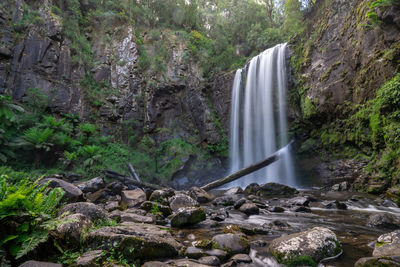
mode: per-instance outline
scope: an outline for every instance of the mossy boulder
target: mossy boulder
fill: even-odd
[[[268,183],[260,185],[259,189],[256,193],[256,195],[264,197],[275,196],[290,196],[298,193],[298,191],[294,188],[284,185],[276,183]]]
[[[400,266],[400,256],[388,256],[384,257],[367,257],[361,258],[355,263],[354,267],[389,267]]]
[[[173,216],[172,214],[171,222],[171,226],[174,227],[179,227],[193,225],[205,220],[206,219],[206,215],[203,209],[202,208],[194,207],[188,207],[186,208],[180,208]]]
[[[108,250],[113,248],[123,255],[127,259],[131,260],[142,259],[165,258],[177,256],[182,246],[171,235],[167,228],[150,224],[132,223],[124,223],[119,226],[101,228],[87,234],[84,239],[86,247],[94,249],[103,249]]]
[[[245,235],[241,234],[238,234],[229,233],[225,234],[220,234],[213,237],[212,240],[216,245],[218,249],[220,249],[224,250],[230,254],[247,253],[249,252],[250,247],[247,239]]]
[[[318,262],[327,257],[331,257],[337,255],[342,250],[335,234],[329,229],[321,227],[315,227],[315,228],[302,232],[280,237],[272,241],[269,247],[269,250],[279,263],[291,266],[305,265],[310,266],[317,266]]]
[[[400,255],[400,230],[397,230],[392,232],[379,236],[374,248],[373,255],[375,257],[392,256],[396,255]]]

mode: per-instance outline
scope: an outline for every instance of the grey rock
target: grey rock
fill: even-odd
[[[154,219],[152,217],[144,216],[138,214],[123,212],[120,217],[121,222],[128,222],[143,223],[147,223],[151,224],[154,223]]]
[[[235,204],[235,202],[239,199],[238,195],[226,195],[228,196],[223,196],[215,198],[212,203],[215,205],[227,206],[231,206]]]
[[[252,260],[249,255],[245,254],[238,254],[234,255],[231,259],[233,261],[237,263],[251,263],[252,261]]]
[[[396,267],[400,266],[400,256],[387,256],[383,257],[368,257],[360,258],[354,265],[354,267],[366,267],[385,266]]]
[[[78,267],[95,267],[99,266],[104,256],[103,255],[104,250],[92,250],[94,251],[89,251],[83,254],[77,259],[77,263],[76,263]]]
[[[298,191],[294,188],[284,185],[276,183],[265,183],[267,184],[262,184],[256,194],[256,195],[264,197],[279,196],[290,196],[298,193]]]
[[[242,212],[249,216],[251,215],[258,214],[259,214],[259,208],[253,203],[245,203],[238,209]]]
[[[227,258],[228,254],[226,251],[219,249],[213,249],[209,250],[206,250],[205,253],[209,256],[215,256],[221,260],[222,261],[223,261]]]
[[[140,209],[144,210],[148,212],[152,211],[152,210],[156,209],[160,212],[161,212],[164,217],[166,217],[172,214],[172,211],[170,207],[163,205],[157,202],[145,201],[140,205]]]
[[[107,185],[102,177],[97,177],[92,179],[91,179],[83,183],[78,184],[77,186],[83,193],[87,193],[92,192],[92,193],[104,188]]]
[[[274,212],[279,213],[286,211],[285,210],[284,208],[277,206],[275,206],[270,209],[269,210],[270,212]]]
[[[251,202],[246,199],[247,198],[242,198],[238,200],[234,203],[233,207],[234,205],[234,209],[239,209],[244,203],[249,202]]]
[[[252,183],[250,184],[245,188],[244,193],[248,195],[254,195],[260,190],[260,186],[256,183]]]
[[[84,215],[88,218],[93,222],[97,220],[106,220],[108,217],[106,211],[98,206],[92,203],[84,202],[77,202],[79,203],[74,203],[68,204],[61,208],[58,212],[58,216],[59,216],[67,212],[71,214],[80,213]]]
[[[397,217],[391,214],[385,213],[377,213],[379,214],[374,214],[369,217],[367,222],[367,226],[372,227],[376,227],[384,229],[390,229],[394,230],[396,229],[400,229],[400,219]]]
[[[337,255],[342,250],[336,236],[331,230],[321,227],[314,227],[314,228],[306,231],[285,236],[275,239],[272,241],[269,247],[269,251],[273,254],[280,263],[284,260],[290,261],[299,256],[310,256],[317,264],[321,259]]]
[[[206,219],[206,215],[203,209],[202,208],[192,207],[187,207],[185,208],[180,208],[176,213],[172,215],[171,220],[171,226],[174,227],[179,227],[197,224],[198,223]]]
[[[198,259],[206,255],[202,248],[193,247],[191,246],[186,249],[185,254],[187,257],[195,259]]]
[[[130,208],[135,207],[137,207],[145,201],[146,201],[146,195],[144,191],[140,189],[136,189],[134,190],[123,190],[121,193],[121,206],[124,207]]]
[[[400,230],[398,230],[379,236],[374,248],[373,252],[373,256],[376,257],[390,256],[399,255],[400,257]]]
[[[44,262],[36,261],[30,260],[32,261],[28,261],[18,266],[21,267],[62,267],[62,265],[60,264],[52,263],[48,262]]]
[[[109,201],[109,203],[108,201],[104,207],[105,210],[109,212],[111,212],[115,210],[120,208],[118,201]]]
[[[153,191],[149,198],[150,201],[156,201],[164,204],[165,205],[169,204],[168,203],[168,199],[173,196],[175,195],[175,194],[174,190],[170,189],[160,189],[162,190],[157,190]]]
[[[92,226],[92,222],[84,215],[80,213],[68,215],[58,219],[62,222],[57,226],[55,231],[58,238],[60,238],[67,242],[74,244],[79,244],[80,242],[82,233],[84,232]]]
[[[201,257],[198,261],[200,262],[198,263],[204,264],[210,266],[220,266],[220,261],[218,257],[214,256],[203,256],[205,257]]]
[[[292,198],[288,200],[288,204],[290,205],[297,206],[308,206],[308,205],[310,201],[308,198],[304,197],[294,197],[296,198]]]
[[[146,262],[141,266],[144,267],[173,267],[175,266],[164,262],[156,261],[148,261],[150,262]]]
[[[197,206],[199,205],[199,203],[189,196],[181,193],[175,195],[169,199],[170,207],[173,210],[171,211],[176,211],[181,208]]]
[[[242,194],[243,193],[243,189],[241,187],[237,186],[238,187],[234,187],[229,189],[225,192],[223,193],[226,195]]]
[[[198,187],[194,187],[189,190],[189,192],[190,196],[199,203],[202,204],[207,203],[213,200],[213,196],[204,190]]]
[[[83,193],[79,188],[72,184],[63,180],[55,178],[47,178],[40,180],[39,184],[44,184],[48,183],[48,186],[52,188],[62,188],[65,192],[64,199],[65,199],[70,202],[75,202],[84,200],[83,199]]]
[[[249,244],[245,236],[246,235],[229,233],[227,234],[220,234],[213,237],[212,240],[213,241],[217,244],[218,248],[219,248],[233,254],[242,253],[244,252],[247,253],[249,252]]]

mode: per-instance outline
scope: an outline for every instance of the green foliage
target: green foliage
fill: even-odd
[[[285,19],[284,28],[287,33],[291,36],[292,36],[296,34],[301,34],[305,29],[305,24],[303,20],[302,4],[300,0],[287,0],[285,3],[284,9]]]
[[[6,175],[0,175],[0,221],[2,225],[8,227],[7,236],[0,236],[2,246],[13,256],[18,259],[24,256],[36,248],[40,244],[47,241],[49,231],[54,230],[57,224],[55,217],[57,208],[64,194],[63,190],[59,188],[50,190],[43,186],[39,186],[38,182],[33,182],[29,179],[22,179],[15,183],[10,182],[9,180],[16,180],[16,178],[10,178]]]
[[[212,103],[213,102],[209,101],[209,108],[211,112],[210,113],[212,120],[213,123],[220,136],[220,139],[218,143],[214,144],[209,144],[207,148],[211,153],[214,153],[219,156],[227,158],[229,155],[229,144],[227,136],[223,128],[219,118],[215,112],[214,113]]]
[[[382,8],[386,8],[390,6],[395,5],[400,6],[400,0],[374,0],[376,1],[371,1],[369,5],[369,10],[367,14],[367,16],[373,26],[378,26],[382,23],[377,13],[376,12],[377,9]]]

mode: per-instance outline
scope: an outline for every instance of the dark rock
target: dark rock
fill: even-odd
[[[230,216],[229,215],[229,214],[227,210],[223,209],[219,210],[215,212],[210,215],[210,219],[216,221],[223,221]]]
[[[203,250],[203,249],[195,247],[188,247],[185,252],[185,256],[190,257],[188,258],[198,259],[206,255]]]
[[[58,216],[59,216],[67,212],[71,214],[80,213],[84,215],[88,218],[93,222],[97,220],[101,220],[103,221],[107,219],[108,217],[106,211],[98,206],[92,203],[84,202],[77,202],[79,203],[74,203],[68,204],[61,208],[58,212]]]
[[[120,210],[115,210],[110,213],[109,214],[109,219],[110,219],[114,221],[120,222],[121,220],[121,216],[123,212]]]
[[[279,212],[283,212],[286,210],[284,208],[276,206],[272,207],[269,211],[272,212],[281,213]]]
[[[175,194],[174,190],[170,189],[164,189],[160,190],[157,190],[153,191],[149,198],[150,201],[156,201],[164,204],[165,205],[167,204],[164,202],[168,202],[167,200],[171,197],[175,195]]]
[[[156,261],[149,261],[151,262],[146,262],[141,266],[144,267],[175,267],[175,266],[164,262]]]
[[[81,190],[77,187],[70,183],[56,178],[47,178],[43,179],[38,183],[43,184],[49,183],[48,186],[52,188],[62,188],[65,192],[64,199],[68,200],[69,202],[73,202],[82,201],[83,199],[83,194]]]
[[[78,184],[77,186],[83,193],[87,193],[92,192],[92,193],[104,188],[106,185],[103,178],[101,177],[97,177],[92,179],[91,179],[83,183]]]
[[[175,195],[169,199],[170,207],[173,211],[176,211],[181,208],[190,207],[199,206],[199,203],[189,196],[184,194],[177,194]]]
[[[208,265],[202,264],[199,261],[191,259],[179,259],[177,260],[172,260],[168,261],[169,264],[173,264],[173,266],[180,267],[189,267],[187,266],[194,267],[209,267]]]
[[[118,201],[111,201],[107,202],[104,208],[106,211],[111,212],[115,210],[120,208]]]
[[[263,226],[246,225],[242,224],[244,225],[237,225],[241,232],[247,235],[266,235],[270,233],[270,229]]]
[[[197,224],[198,223],[206,219],[206,215],[203,209],[201,208],[191,207],[187,207],[185,208],[181,208],[176,212],[178,213],[173,214],[171,218],[171,226],[174,227],[179,227]]]
[[[222,261],[224,261],[227,257],[228,253],[226,251],[219,249],[213,249],[209,250],[206,250],[205,253],[209,256],[215,256],[221,260]]]
[[[227,196],[223,196],[215,198],[212,203],[215,205],[227,206],[231,206],[235,204],[239,197],[236,195],[229,195]]]
[[[244,203],[249,202],[251,202],[246,199],[247,198],[242,198],[238,200],[234,203],[233,207],[234,205],[234,209],[239,209]]]
[[[111,195],[121,195],[122,189],[123,191],[123,184],[120,182],[114,182],[112,183],[107,185],[107,188]]]
[[[166,217],[172,214],[172,210],[167,206],[161,204],[157,202],[146,201],[141,204],[140,209],[144,210],[148,212],[153,211],[157,211],[157,210],[162,213],[162,215]]]
[[[200,262],[198,263],[204,264],[210,266],[220,266],[220,259],[219,261],[218,257],[214,256],[203,256],[205,257],[201,257],[198,261]]]
[[[254,195],[260,190],[260,186],[256,183],[252,183],[250,184],[245,188],[244,193],[248,195]]]
[[[243,189],[241,187],[237,186],[238,187],[234,187],[229,189],[225,192],[223,193],[226,195],[241,194],[243,193]]]
[[[268,249],[279,263],[285,262],[285,264],[290,265],[290,262],[295,262],[296,258],[300,256],[309,256],[316,263],[325,258],[337,255],[342,250],[336,236],[331,230],[321,227],[315,227],[315,228],[302,232],[281,237],[273,240]]]
[[[321,204],[324,208],[329,209],[338,209],[345,210],[347,209],[347,205],[345,203],[337,201],[332,201],[326,200],[328,201],[323,201]]]
[[[192,198],[198,202],[202,204],[205,203],[207,203],[213,200],[213,197],[208,193],[204,190],[198,187],[194,187],[190,189],[189,193]]]
[[[125,258],[135,260],[139,258],[140,259],[165,258],[177,256],[181,246],[171,235],[170,232],[161,227],[151,224],[127,223],[121,224],[123,225],[112,227],[104,227],[88,233],[84,242],[88,248],[97,248],[102,246],[105,249],[114,247],[118,247],[118,253],[121,253]],[[131,253],[133,249],[135,253]]]
[[[83,254],[77,259],[77,266],[80,267],[92,267],[99,266],[103,258],[104,258],[103,253],[105,251],[101,250],[92,250],[94,251],[90,251]]]
[[[54,263],[46,262],[32,261],[28,261],[24,263],[18,266],[21,267],[63,267],[61,266],[63,265]]]
[[[312,212],[311,209],[303,206],[297,206],[299,207],[295,207],[292,209],[290,209],[294,212],[299,212],[310,213]]]
[[[276,183],[265,183],[267,184],[262,184],[256,194],[256,195],[264,197],[279,196],[290,196],[298,193],[298,191],[294,188],[284,185]]]
[[[231,261],[234,261],[236,263],[251,263],[252,261],[252,260],[249,255],[245,254],[238,254],[234,255],[231,259]]]
[[[385,213],[377,213],[379,214],[374,214],[369,217],[367,222],[367,226],[372,227],[374,227],[386,229],[390,229],[394,230],[396,229],[400,229],[400,219],[397,217],[391,214]]]
[[[259,214],[259,208],[253,203],[244,203],[240,208],[239,210],[249,216],[251,215],[258,214]]]
[[[370,257],[360,258],[354,265],[354,267],[382,267],[396,267],[400,266],[400,256],[386,256],[384,257]]]
[[[220,234],[213,237],[212,240],[213,241],[217,244],[218,248],[219,248],[233,254],[242,253],[248,253],[249,251],[249,244],[245,236],[241,234],[233,234],[230,233],[226,234]]]
[[[283,221],[277,220],[273,220],[272,222],[264,224],[263,227],[275,230],[280,230],[280,231],[289,229],[290,227],[291,226],[287,223]]]
[[[55,232],[58,238],[62,239],[66,242],[73,244],[79,244],[81,240],[81,235],[88,229],[92,226],[92,222],[84,215],[80,213],[72,214],[58,219],[62,222],[57,225]]]
[[[391,256],[398,255],[400,256],[400,230],[396,230],[396,231],[385,234],[379,236],[374,248],[373,255],[375,257]]]
[[[292,198],[288,200],[288,204],[290,205],[297,206],[309,206],[307,205],[311,202],[310,201],[308,198],[304,197],[294,197],[296,198]]]
[[[125,190],[121,192],[121,206],[127,208],[137,207],[145,201],[146,201],[146,195],[144,191],[140,189],[136,189],[134,190]]]

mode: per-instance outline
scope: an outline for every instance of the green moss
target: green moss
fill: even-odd
[[[317,114],[317,110],[311,99],[306,96],[302,98],[302,100],[301,107],[304,120],[305,119],[307,119],[311,117],[316,114]]]

